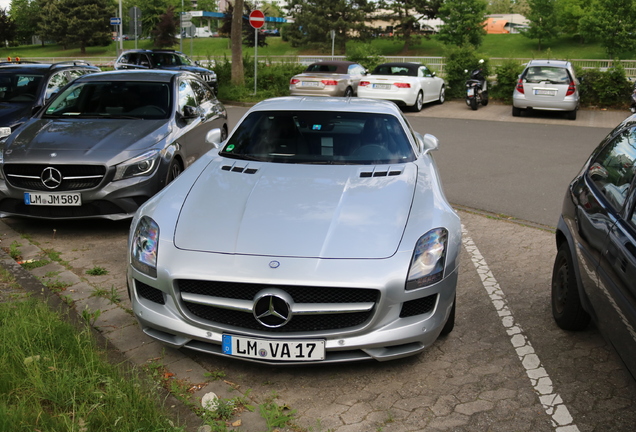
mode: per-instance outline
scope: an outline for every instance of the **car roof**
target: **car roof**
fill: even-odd
[[[193,74],[186,71],[176,70],[153,69],[149,70],[143,69],[145,70],[117,70],[85,75],[77,79],[77,81],[127,81],[131,80],[138,81],[142,81],[163,82],[167,83],[171,82],[174,77],[178,75],[184,75],[193,76]]]
[[[369,113],[389,113],[398,117],[402,117],[401,111],[394,102],[375,99],[335,97],[293,96],[268,99],[260,102],[252,107],[248,112],[259,111],[339,111]]]
[[[123,56],[123,54],[134,53],[169,53],[174,54],[185,55],[185,54],[179,51],[167,49],[130,49],[132,50],[127,50],[122,53]]]
[[[559,60],[547,60],[539,59],[537,60],[532,60],[526,65],[529,66],[550,66],[565,67],[569,67],[571,63],[569,61]]]
[[[329,61],[323,61],[315,62],[309,65],[310,66],[317,64],[322,65],[334,65],[339,66],[344,65],[348,66],[350,65],[357,64],[359,63],[348,61],[344,61],[333,60]]]
[[[99,71],[99,68],[84,61],[67,61],[69,62],[49,63],[25,62],[0,62],[0,70],[8,70],[41,72],[45,72],[49,70],[62,70],[68,68],[75,68],[79,67]]]

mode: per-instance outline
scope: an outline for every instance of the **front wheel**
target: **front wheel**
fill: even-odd
[[[477,110],[478,108],[478,102],[476,97],[472,97],[470,101],[470,106],[472,110]]]
[[[173,159],[170,164],[168,171],[166,182],[166,185],[173,181],[174,180],[182,173],[183,169],[179,160],[175,159]]]
[[[584,309],[580,298],[574,270],[572,256],[567,242],[564,242],[559,248],[554,264],[552,277],[551,298],[552,311],[555,321],[560,328],[567,330],[582,330],[587,327],[590,321],[590,316]]]
[[[411,108],[412,111],[415,112],[420,112],[423,106],[423,95],[422,91],[420,91],[417,96],[416,100],[414,104]]]

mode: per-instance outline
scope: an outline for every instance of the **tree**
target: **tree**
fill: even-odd
[[[439,9],[438,17],[442,19],[445,23],[440,27],[439,34],[439,40],[450,46],[462,47],[468,44],[477,47],[481,45],[485,31],[483,26],[485,19],[485,13],[487,5],[486,0],[446,0]]]
[[[555,7],[555,11],[557,16],[559,32],[566,35],[575,35],[580,34],[579,30],[580,20],[584,16],[589,5],[589,0],[557,0]]]
[[[152,32],[153,38],[153,45],[158,48],[166,48],[174,46],[177,42],[176,35],[178,32],[178,24],[175,15],[175,10],[174,6],[168,6],[165,12],[159,16],[159,22]]]
[[[636,49],[636,40],[634,36],[636,33],[636,3],[632,0],[594,0],[580,21],[580,33],[591,40],[598,40],[605,49],[610,59]]]
[[[513,0],[490,0],[490,1],[487,7],[487,14],[509,14],[513,13]]]
[[[230,36],[231,40],[231,52],[232,56],[231,73],[231,83],[238,86],[243,86],[245,82],[244,77],[244,72],[242,54],[242,36],[241,38],[243,16],[244,0],[235,0],[232,16],[232,24]]]
[[[40,20],[41,6],[40,2],[37,0],[12,0],[10,11],[11,18],[15,21],[16,27],[16,35],[15,39],[22,44],[31,44],[31,37],[37,34],[38,24]]]
[[[526,17],[530,21],[529,28],[520,32],[525,36],[531,39],[538,39],[538,50],[541,51],[542,47],[542,41],[552,39],[558,35],[558,23],[557,16],[555,12],[555,6],[556,0],[528,0],[530,10]]]
[[[319,49],[328,49],[331,45],[330,31],[335,30],[336,44],[341,52],[345,51],[347,40],[355,36],[365,35],[367,29],[366,22],[368,14],[375,10],[376,4],[367,0],[289,0],[286,7],[294,21],[294,25],[288,27],[287,36],[292,46],[297,47],[301,46]]]
[[[408,52],[413,41],[413,33],[419,29],[418,21],[424,17],[431,18],[435,17],[439,9],[441,2],[440,0],[382,0],[378,7],[381,11],[378,15],[374,15],[374,18],[380,18],[396,24],[395,26],[399,31],[400,39],[404,41],[403,52]]]
[[[12,17],[8,16],[4,8],[0,8],[0,42],[4,45],[5,41],[14,41],[16,36],[16,29],[17,27]]]
[[[147,35],[151,35],[153,30],[156,28],[160,21],[160,17],[164,14],[167,9],[172,6],[175,11],[181,11],[181,0],[126,0],[123,6],[124,26],[126,26],[128,21],[128,11],[131,7],[136,6],[140,8],[141,12],[142,30],[142,34]],[[192,5],[189,1],[184,3],[184,5]]]

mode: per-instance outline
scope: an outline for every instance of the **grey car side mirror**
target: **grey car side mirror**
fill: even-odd
[[[220,145],[222,141],[222,132],[220,128],[216,128],[209,131],[208,131],[205,138],[205,142],[215,148],[219,148]]]

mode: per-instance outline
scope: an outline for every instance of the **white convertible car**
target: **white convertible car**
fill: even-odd
[[[398,107],[390,102],[353,98],[286,97],[263,101],[249,110],[219,149],[208,152],[136,213],[130,229],[127,279],[133,310],[145,334],[171,346],[269,364],[317,363],[395,359],[419,353],[453,329],[461,234],[460,219],[445,199],[431,151],[439,147],[436,137],[414,133]],[[219,142],[220,131],[210,140]]]
[[[442,104],[445,100],[445,84],[443,79],[438,77],[425,66],[417,63],[385,63],[376,67],[371,74],[361,80],[358,87],[358,97],[379,99],[392,101],[400,106],[405,106],[416,112],[420,111],[425,103],[436,102]]]

